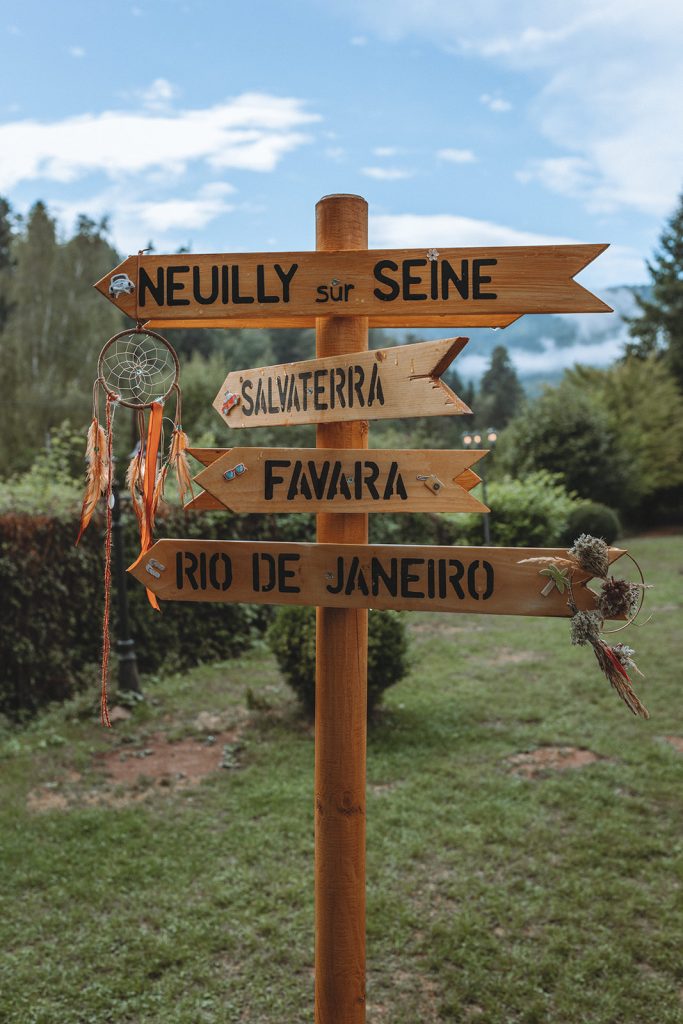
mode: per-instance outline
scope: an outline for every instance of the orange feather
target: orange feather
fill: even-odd
[[[79,533],[75,544],[78,544],[90,521],[100,497],[106,490],[108,481],[109,465],[107,457],[107,436],[105,431],[94,416],[88,431],[86,451],[86,486],[81,513]]]

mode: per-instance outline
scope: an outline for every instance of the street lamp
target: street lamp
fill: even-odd
[[[494,428],[490,427],[485,431],[468,431],[463,434],[463,443],[466,448],[491,450],[497,441],[499,432]],[[486,461],[479,463],[481,477],[483,502],[487,505],[486,468]],[[489,512],[483,514],[484,544],[490,546],[490,529]]]

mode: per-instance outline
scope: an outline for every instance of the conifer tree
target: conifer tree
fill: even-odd
[[[636,297],[642,315],[629,321],[629,333],[636,340],[627,346],[627,354],[645,358],[652,354],[659,354],[683,391],[683,192],[676,210],[668,222],[660,237],[659,247],[648,267],[652,282],[651,298]]]
[[[478,399],[474,408],[478,422],[483,425],[495,427],[500,430],[513,418],[524,397],[524,391],[510,358],[507,349],[500,344],[492,351],[490,363],[481,380]]]

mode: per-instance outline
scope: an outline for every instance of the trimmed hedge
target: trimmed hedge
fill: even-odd
[[[266,637],[283,676],[296,695],[306,715],[313,719],[315,713],[316,635],[316,615],[314,607],[285,606],[278,608]],[[381,702],[386,689],[400,681],[409,671],[408,638],[405,621],[398,612],[387,610],[370,610],[368,624],[368,655],[367,712],[369,717]]]
[[[103,519],[93,521],[78,547],[74,547],[78,518],[7,514],[0,516],[0,712],[14,718],[30,715],[49,702],[64,700],[98,679],[103,601]],[[131,627],[141,672],[183,668],[197,663],[230,657],[248,647],[255,634],[264,632],[273,614],[268,606],[172,602],[161,603],[161,615],[150,607],[144,589],[131,579],[128,588]],[[214,514],[186,515],[179,509],[159,517],[157,536],[198,537],[209,539],[257,539],[303,540],[311,537],[310,517]],[[137,529],[130,515],[123,515],[124,558],[129,565],[138,553]],[[112,647],[115,651],[117,621],[114,579],[112,594]]]

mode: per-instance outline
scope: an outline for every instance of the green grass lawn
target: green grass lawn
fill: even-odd
[[[410,621],[414,664],[410,676],[387,694],[384,710],[370,731],[368,755],[368,1021],[395,1024],[478,1021],[484,1024],[674,1024],[683,1020],[683,903],[681,889],[683,755],[670,738],[683,737],[681,702],[683,537],[644,538],[629,545],[655,588],[647,597],[651,621],[624,634],[647,678],[635,686],[653,717],[635,720],[601,676],[591,650],[570,647],[567,622],[491,616],[412,615]],[[109,733],[100,729],[83,699],[46,714],[29,728],[2,733],[1,792],[0,1020],[9,1024],[164,1024],[313,1022],[313,740],[265,648],[234,661],[144,683],[148,700]],[[153,786],[145,774],[145,753],[166,739],[204,753],[211,745],[200,711],[218,716],[216,752],[227,764],[194,786]],[[510,757],[543,746],[586,748],[599,758],[579,769],[525,776],[514,771]],[[106,780],[102,755],[140,769],[133,787]]]

